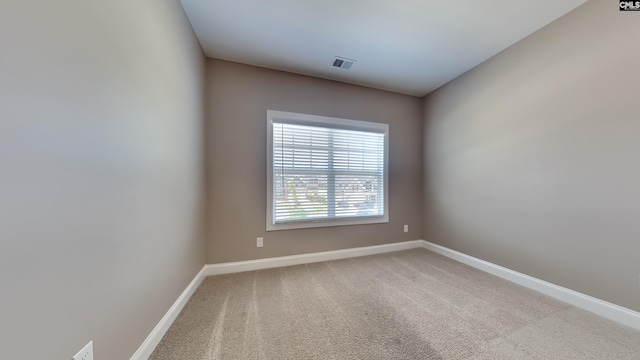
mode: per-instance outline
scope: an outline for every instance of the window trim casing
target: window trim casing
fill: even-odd
[[[271,110],[267,110],[267,178],[266,211],[266,231],[271,231],[295,229],[356,225],[384,223],[389,223],[388,172],[389,144],[389,124],[313,115]],[[274,223],[273,154],[273,127],[274,119],[284,123],[325,127],[349,130],[378,132],[384,134],[383,194],[383,215],[354,217],[339,219],[328,219],[298,220],[282,223]]]

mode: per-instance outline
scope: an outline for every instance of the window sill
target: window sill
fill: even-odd
[[[281,230],[302,229],[328,227],[358,225],[388,223],[388,214],[383,216],[381,216],[362,218],[353,218],[337,220],[328,220],[306,221],[300,221],[281,223],[274,224],[268,223],[265,231],[276,231]]]

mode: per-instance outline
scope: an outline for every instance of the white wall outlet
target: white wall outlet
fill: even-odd
[[[404,231],[406,234],[409,230],[409,226],[408,225],[404,225]]]
[[[93,360],[93,341],[90,341],[87,345],[74,356],[73,355],[72,360]]]
[[[257,239],[256,246],[260,248],[263,247],[263,239],[264,238],[260,237],[258,238]]]

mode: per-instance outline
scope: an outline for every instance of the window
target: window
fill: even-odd
[[[388,222],[387,169],[388,147],[388,125],[384,124],[268,110],[267,114],[268,126],[267,165],[267,230],[277,230],[329,226],[364,224]]]

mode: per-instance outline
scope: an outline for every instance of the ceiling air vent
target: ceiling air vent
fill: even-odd
[[[344,69],[350,69],[356,60],[339,57],[336,56],[331,66]]]

